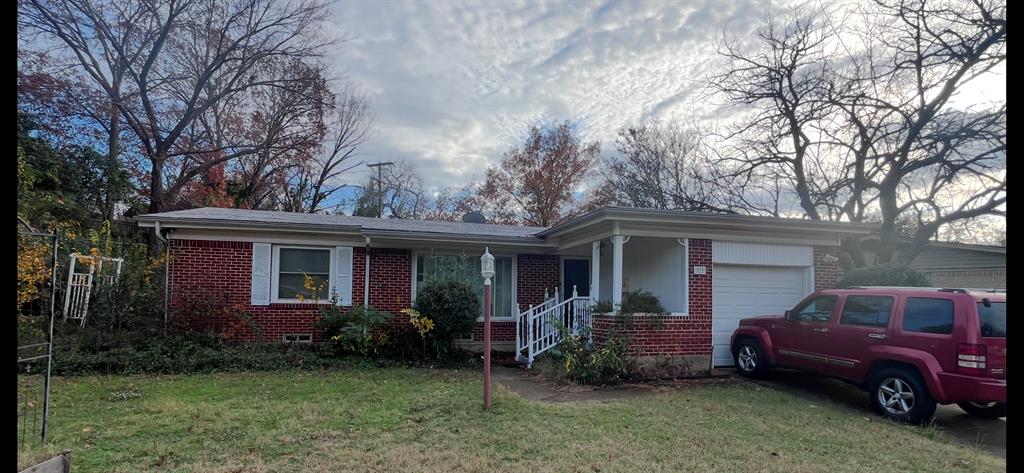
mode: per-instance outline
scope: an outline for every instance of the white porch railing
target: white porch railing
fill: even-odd
[[[530,368],[536,357],[562,342],[562,336],[558,329],[556,322],[561,323],[572,335],[578,335],[584,327],[591,327],[591,300],[587,297],[579,297],[574,286],[572,297],[561,301],[559,290],[555,287],[554,296],[549,298],[545,295],[545,301],[537,306],[530,305],[528,309],[520,313],[516,319],[516,359],[521,362],[525,361]]]

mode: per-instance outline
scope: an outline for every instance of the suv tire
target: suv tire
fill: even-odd
[[[879,413],[891,419],[903,422],[916,423],[923,423],[928,421],[933,417],[936,410],[936,403],[928,392],[927,388],[916,371],[905,368],[896,367],[883,369],[874,374],[869,385],[869,393],[872,404]]]
[[[958,406],[969,414],[973,416],[984,418],[994,419],[1002,417],[1006,417],[1006,403],[1004,402],[981,403],[967,402],[957,402]]]
[[[767,373],[768,369],[767,362],[764,356],[759,342],[750,338],[744,338],[737,343],[736,350],[734,354],[734,364],[738,372],[745,377],[754,378],[761,378]]]

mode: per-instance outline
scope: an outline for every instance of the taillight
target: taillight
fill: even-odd
[[[983,375],[987,374],[986,366],[987,348],[985,345],[975,344],[957,344],[957,372],[962,374],[973,375]]]

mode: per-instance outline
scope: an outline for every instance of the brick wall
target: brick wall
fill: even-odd
[[[560,284],[560,257],[556,255],[519,254],[517,258],[517,302],[521,309],[526,309],[530,304],[537,305],[543,302],[545,291],[551,291]]]
[[[274,303],[264,306],[250,306],[252,244],[248,242],[232,242],[197,240],[171,240],[170,287],[172,312],[177,315],[192,316],[189,325],[215,329],[228,339],[241,342],[261,341],[278,342],[288,333],[314,333],[314,340],[320,340],[311,325],[320,317],[316,304]],[[375,249],[371,250],[371,269],[370,302],[373,307],[395,313],[392,325],[405,325],[409,319],[398,312],[411,304],[411,251],[404,249]],[[365,267],[365,248],[355,247],[353,253],[353,306],[363,305]],[[248,314],[247,321],[239,314]]]
[[[839,252],[839,247],[815,246],[813,250],[814,277],[815,281],[815,290],[832,289],[842,274],[838,260]],[[826,255],[835,256],[835,262],[826,262],[824,259]]]
[[[637,317],[624,327],[619,327],[620,332],[632,338],[631,352],[637,355],[711,355],[712,273],[711,254],[711,240],[691,239],[689,251],[689,279],[688,316],[649,316]],[[594,338],[599,342],[607,337],[615,324],[615,316],[594,316]],[[701,275],[693,274],[693,266],[704,266],[707,274]]]
[[[973,269],[971,270],[947,271],[929,271],[924,273],[929,279],[932,286],[939,287],[984,288],[995,288],[1006,289],[1007,273],[1006,269]]]
[[[320,317],[317,304],[273,303],[266,306],[250,306],[252,244],[248,242],[233,242],[198,240],[171,240],[170,290],[172,314],[194,314],[188,325],[198,328],[212,328],[228,339],[239,342],[267,341],[279,342],[285,333],[314,333],[314,340],[321,341],[312,324]],[[399,312],[411,305],[412,252],[407,249],[371,248],[369,302],[372,307],[395,314],[391,326],[408,328],[408,318]],[[542,302],[545,289],[550,290],[557,286],[560,272],[558,256],[546,255],[519,255],[517,263],[517,299],[522,305]],[[363,305],[366,249],[355,247],[353,253],[353,306]],[[493,341],[513,341],[515,337],[515,321],[492,322]],[[482,340],[482,323],[478,323],[473,332],[473,340]],[[247,320],[239,314],[249,314]]]
[[[506,342],[515,340],[515,327],[516,325],[514,321],[492,321],[491,331],[492,337],[492,342]],[[472,341],[483,341],[483,323],[478,321],[472,332]]]

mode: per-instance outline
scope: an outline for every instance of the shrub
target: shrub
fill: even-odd
[[[659,298],[648,291],[636,290],[625,293],[623,296],[620,312],[627,314],[640,313],[663,314],[668,313],[660,302]]]
[[[227,345],[215,337],[192,334],[176,334],[164,337],[154,337],[146,343],[122,344],[95,351],[68,342],[66,338],[55,342],[54,373],[63,376],[95,374],[130,374],[149,373],[158,374],[260,371],[286,369],[319,369],[338,365],[338,360],[313,345],[287,344]]]
[[[557,324],[563,340],[556,349],[561,356],[564,378],[574,382],[588,384],[612,384],[620,382],[627,378],[634,368],[634,359],[628,354],[629,338],[612,333],[600,347],[596,347],[591,340],[589,329],[583,329],[579,335],[571,335],[564,326]]]
[[[904,265],[898,264],[885,264],[870,267],[860,268],[848,272],[837,282],[836,287],[843,288],[854,286],[893,286],[916,287],[925,287],[931,285],[925,275]]]
[[[610,313],[614,311],[614,308],[611,302],[606,300],[607,301],[598,301],[592,308],[592,313]]]
[[[433,321],[433,328],[429,334],[438,356],[444,359],[454,353],[454,341],[459,338],[465,338],[469,336],[480,313],[480,301],[475,291],[467,284],[455,281],[439,281],[429,283],[419,289],[416,296],[415,309],[423,316]]]
[[[337,303],[337,296],[333,295],[329,307],[319,309],[322,317],[314,323],[314,327],[322,332],[324,337],[337,355],[355,354],[362,355],[379,355],[382,347],[387,343],[388,332],[383,327],[394,315],[388,312],[375,310],[371,307],[355,306],[345,311]]]

